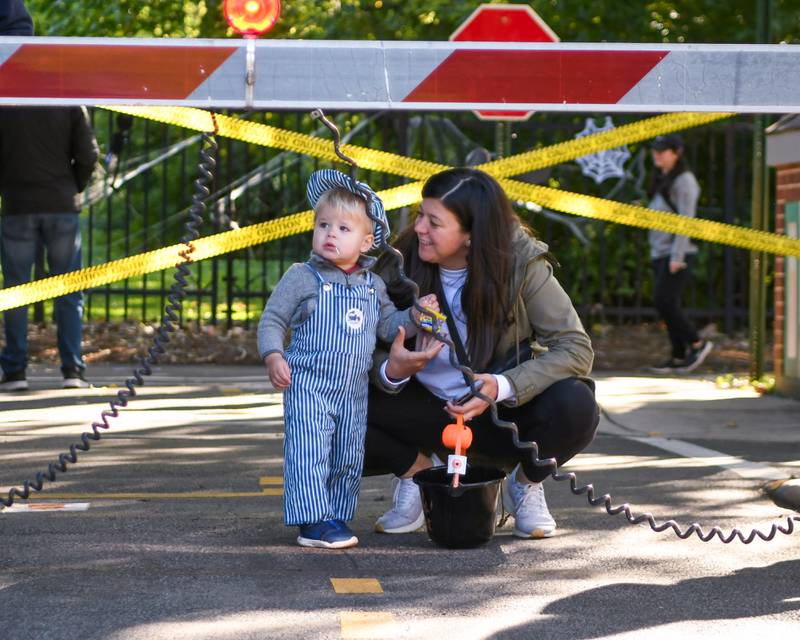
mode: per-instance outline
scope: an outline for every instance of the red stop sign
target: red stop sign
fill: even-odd
[[[557,42],[561,40],[529,5],[514,5],[484,4],[477,8],[450,37],[449,41],[494,42]],[[486,120],[527,120],[534,111],[490,111],[482,110],[473,112],[480,118]]]

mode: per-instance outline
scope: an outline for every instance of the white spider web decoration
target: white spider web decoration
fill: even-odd
[[[597,185],[612,177],[625,177],[624,163],[632,156],[626,146],[620,146],[577,158],[576,162],[580,165],[582,174],[593,179]],[[606,116],[604,125],[598,128],[593,118],[587,118],[585,128],[575,135],[575,139],[599,132],[607,131],[613,129],[614,125],[610,116]]]

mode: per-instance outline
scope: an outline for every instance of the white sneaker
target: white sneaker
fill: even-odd
[[[396,477],[392,480],[394,489],[393,498],[393,506],[376,521],[374,528],[376,532],[394,534],[414,532],[424,524],[421,495],[419,487],[414,483],[412,478],[400,478]]]
[[[64,373],[62,388],[67,389],[79,389],[92,388],[92,384],[85,380],[83,371],[76,370],[69,370]]]
[[[394,534],[414,532],[424,525],[424,516],[420,489],[410,477],[406,479],[395,477],[393,481],[394,491],[392,508],[381,516],[376,522],[374,528],[376,532]],[[432,454],[433,466],[439,466],[443,464],[436,454]]]
[[[22,371],[11,374],[3,374],[2,379],[0,379],[0,392],[23,391],[29,388],[26,376],[25,371]]]
[[[79,378],[65,378],[62,384],[62,388],[67,389],[80,389],[93,388],[93,385],[87,381]]]
[[[519,465],[507,477],[503,485],[502,497],[504,509],[514,516],[515,523],[513,533],[516,537],[538,539],[552,536],[556,528],[556,524],[547,507],[542,483],[521,483],[516,481],[516,474],[519,469]]]

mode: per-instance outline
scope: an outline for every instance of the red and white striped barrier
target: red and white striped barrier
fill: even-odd
[[[0,37],[0,104],[126,104],[271,109],[391,109],[460,110],[489,109],[623,112],[714,111],[781,113],[800,111],[800,45],[705,45],[406,42],[357,41],[118,39],[88,38],[20,38]],[[248,92],[248,45],[251,52],[250,77],[254,79]]]

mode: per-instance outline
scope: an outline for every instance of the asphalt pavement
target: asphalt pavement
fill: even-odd
[[[87,454],[34,497],[0,513],[0,639],[11,640],[45,639],[163,640],[331,638],[586,639],[593,638],[745,638],[796,637],[800,628],[800,532],[750,543],[680,539],[670,530],[655,534],[646,524],[633,525],[571,493],[566,482],[545,481],[547,500],[559,526],[555,537],[544,540],[516,540],[507,524],[483,548],[455,551],[435,546],[424,531],[395,537],[372,532],[373,521],[389,506],[391,486],[387,476],[365,478],[354,528],[361,544],[343,552],[296,547],[296,531],[282,526],[282,406],[259,367],[161,366]],[[605,374],[596,376],[603,417],[595,442],[564,468],[635,513],[652,512],[659,523],[673,518],[682,531],[696,521],[706,533],[712,528],[768,531],[773,522],[787,528],[794,513],[774,506],[759,490],[766,481],[800,473],[800,402],[738,389],[720,389],[704,377],[666,378]],[[123,366],[95,366],[89,371],[97,389],[62,391],[56,368],[36,365],[29,372],[30,392],[0,395],[0,487],[5,491],[48,467],[98,417],[130,372]]]

